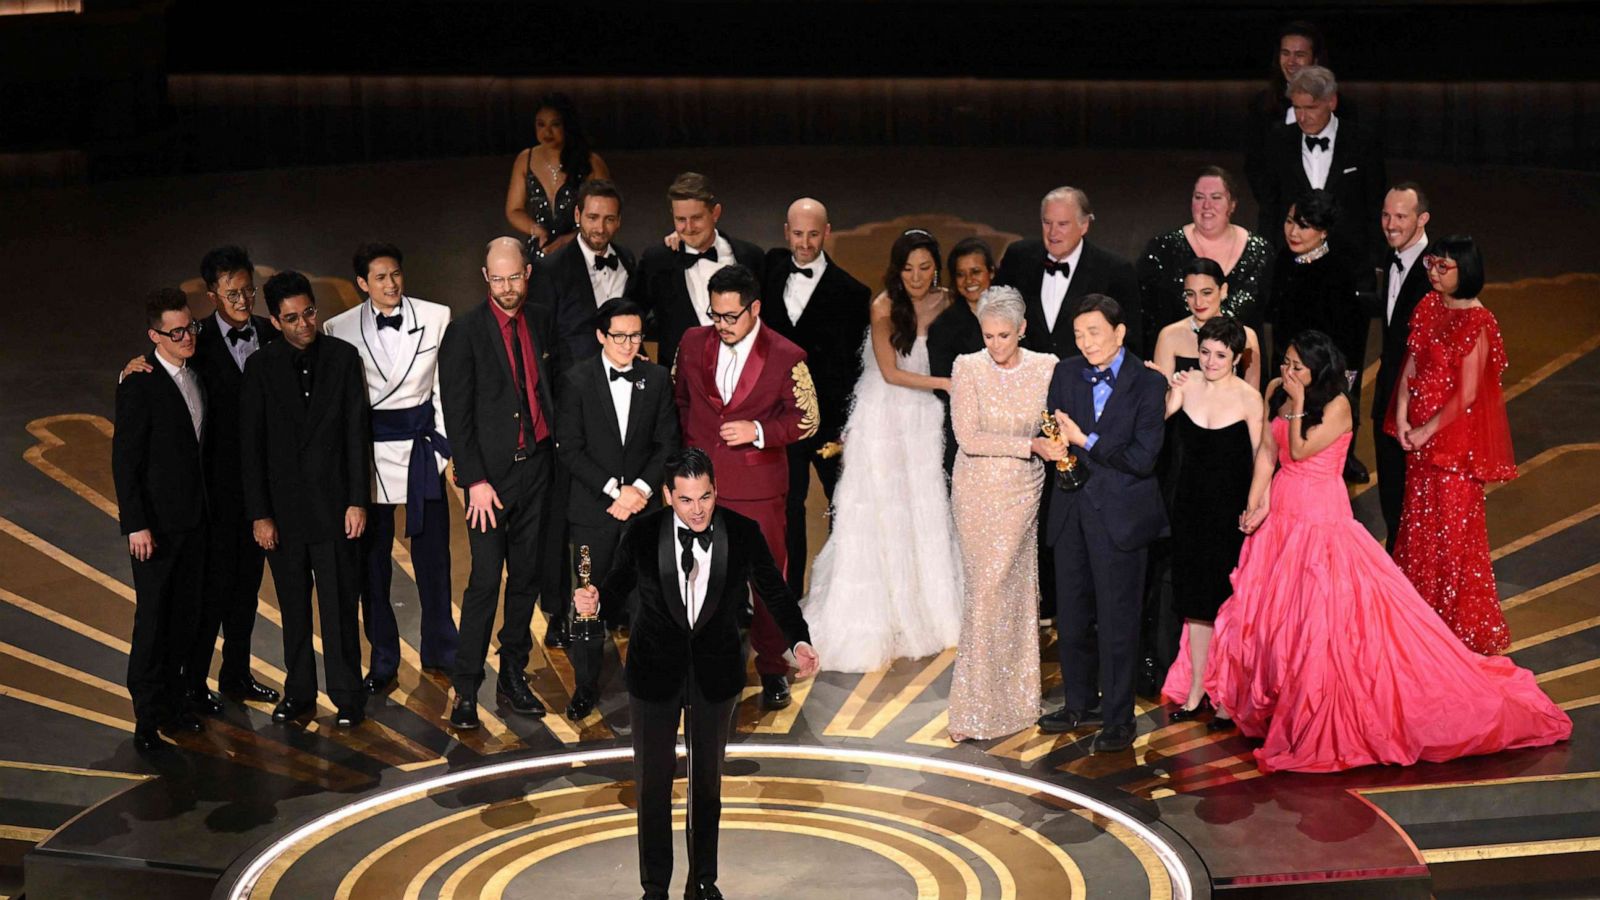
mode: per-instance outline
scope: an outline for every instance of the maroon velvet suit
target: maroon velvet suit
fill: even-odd
[[[786,568],[785,511],[789,478],[786,446],[815,434],[818,426],[818,408],[804,350],[763,324],[756,333],[731,402],[724,404],[715,383],[720,339],[712,326],[695,327],[685,332],[676,356],[675,392],[685,446],[702,448],[710,454],[716,474],[718,504],[757,521],[780,570]],[[789,645],[758,596],[751,636],[759,674],[784,674],[788,668],[783,656]],[[750,444],[730,448],[719,437],[723,423],[743,420],[759,422],[764,436],[763,448]]]

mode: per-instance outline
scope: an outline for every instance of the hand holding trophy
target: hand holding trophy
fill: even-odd
[[[1073,492],[1082,488],[1089,476],[1089,469],[1083,465],[1069,448],[1067,454],[1056,462],[1056,487],[1067,492]],[[1041,431],[1044,436],[1054,442],[1061,443],[1062,439],[1060,427],[1048,409],[1041,412]]]
[[[580,614],[574,604],[572,618],[568,627],[573,641],[598,641],[604,638],[604,628],[597,609],[590,615]],[[592,564],[589,545],[580,545],[578,549],[577,575],[580,589],[587,588],[591,585]]]

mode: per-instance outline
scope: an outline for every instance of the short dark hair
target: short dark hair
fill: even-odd
[[[309,280],[301,273],[291,270],[286,270],[273,275],[268,279],[263,287],[266,305],[273,318],[277,316],[283,300],[295,296],[304,295],[314,301],[314,295]]]
[[[699,173],[690,171],[682,173],[675,178],[668,189],[669,202],[684,200],[699,200],[709,208],[717,205],[717,199],[708,177]]]
[[[1196,257],[1180,268],[1180,277],[1197,276],[1211,277],[1217,285],[1221,286],[1227,283],[1226,275],[1218,262],[1207,257]]]
[[[1486,279],[1481,251],[1470,235],[1451,235],[1434,244],[1430,244],[1426,251],[1431,256],[1448,258],[1458,265],[1458,283],[1454,297],[1465,299],[1476,298],[1481,292]]]
[[[1410,191],[1414,193],[1417,199],[1417,215],[1429,212],[1429,204],[1427,196],[1418,182],[1408,180],[1397,183],[1390,188],[1390,192],[1399,191]]]
[[[633,301],[622,297],[607,299],[596,311],[594,318],[596,330],[608,333],[613,319],[624,316],[635,316],[640,318],[642,324],[644,317],[643,308]]]
[[[714,487],[716,482],[711,458],[707,452],[699,448],[690,446],[677,451],[668,456],[665,462],[664,483],[669,492],[679,478],[691,479],[706,476]]]
[[[1195,183],[1204,178],[1215,177],[1222,181],[1230,199],[1237,200],[1239,193],[1236,180],[1230,171],[1222,167],[1214,165],[1209,165],[1201,168],[1195,178]]]
[[[580,213],[585,208],[587,200],[593,197],[609,198],[616,200],[620,212],[623,201],[620,192],[614,182],[606,179],[594,178],[585,181],[580,188],[576,198],[576,208]]]
[[[1311,189],[1296,199],[1286,218],[1303,227],[1309,227],[1326,232],[1330,231],[1338,220],[1341,212],[1337,199],[1331,192],[1323,189]]]
[[[1230,315],[1217,315],[1203,324],[1197,334],[1197,346],[1208,340],[1215,341],[1227,347],[1236,358],[1242,354],[1248,343],[1244,326]]]
[[[1074,313],[1074,320],[1080,316],[1099,311],[1113,328],[1123,324],[1123,311],[1121,305],[1113,298],[1104,294],[1092,293],[1084,296],[1078,305]]]
[[[386,257],[393,258],[398,266],[403,263],[402,253],[398,247],[390,243],[384,242],[367,242],[360,245],[354,253],[352,262],[356,277],[365,280],[368,276],[371,263],[377,259]]]
[[[963,239],[953,246],[947,258],[952,284],[956,282],[956,263],[962,257],[974,255],[982,255],[987,269],[992,273],[996,270],[996,262],[991,248],[987,242],[976,236]]]
[[[747,308],[755,301],[760,299],[760,284],[754,273],[748,268],[737,263],[718,270],[708,280],[708,294],[735,292],[739,294],[741,306]]]
[[[219,279],[223,275],[240,271],[254,272],[254,267],[246,250],[236,245],[227,245],[210,250],[205,254],[200,263],[201,277],[208,291],[214,289]]]
[[[154,290],[148,293],[145,298],[145,311],[148,329],[161,329],[164,313],[189,309],[186,295],[178,289],[168,287]]]

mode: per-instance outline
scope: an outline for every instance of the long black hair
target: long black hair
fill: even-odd
[[[940,247],[937,240],[930,232],[920,229],[909,229],[892,244],[889,265],[884,277],[885,291],[890,300],[890,344],[900,356],[910,355],[917,336],[917,318],[915,306],[903,283],[902,274],[911,254],[919,248],[931,253],[936,284],[941,261]]]
[[[1312,381],[1305,389],[1303,434],[1321,423],[1326,405],[1346,390],[1347,382],[1345,374],[1346,362],[1341,352],[1328,335],[1313,329],[1301,332],[1290,342],[1305,367],[1312,372]],[[1269,418],[1276,415],[1288,397],[1281,381],[1269,399]]]
[[[563,124],[564,142],[560,157],[560,165],[575,185],[591,174],[591,144],[583,128],[576,106],[567,94],[553,91],[540,97],[535,107],[535,115],[541,110],[550,109],[560,115]]]

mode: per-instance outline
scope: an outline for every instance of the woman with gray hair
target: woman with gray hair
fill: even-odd
[[[1001,737],[1031,726],[1037,718],[1040,693],[1038,610],[1037,516],[1045,475],[1038,458],[1054,461],[1065,456],[1066,444],[1038,436],[1057,357],[1019,347],[1026,330],[1026,305],[1018,290],[1008,287],[991,287],[980,296],[976,311],[986,349],[957,357],[952,371],[952,419],[959,448],[952,480],[952,504],[965,577],[965,599],[950,700],[948,735],[955,741]]]

